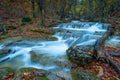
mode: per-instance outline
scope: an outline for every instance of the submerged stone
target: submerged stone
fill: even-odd
[[[9,49],[3,49],[5,50],[0,50],[0,57],[3,55],[10,53],[12,51]]]

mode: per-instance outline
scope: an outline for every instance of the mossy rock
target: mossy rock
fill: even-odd
[[[33,51],[30,52],[31,56],[31,61],[34,62],[39,62],[40,58],[44,55],[42,54],[37,53],[39,54],[36,53],[38,52]]]
[[[90,64],[92,61],[92,56],[90,55],[86,52],[82,50],[78,47],[72,46],[74,47],[70,47],[67,51],[67,56],[70,61],[77,64],[84,65],[85,65],[85,66]]]
[[[0,68],[0,80],[5,80],[5,78],[7,75],[11,75],[12,74],[13,75],[14,74],[14,70],[12,70],[12,69],[8,67],[3,67],[5,68]]]
[[[83,68],[78,68],[74,70],[71,70],[72,79],[75,80],[100,80],[97,76],[88,70],[84,70]]]
[[[46,30],[30,30],[33,32],[42,33],[50,35],[53,35],[55,33],[44,31]]]
[[[32,51],[30,52],[31,56],[31,61],[34,62],[39,63],[43,65],[49,64],[52,65],[53,63],[52,64],[53,59],[49,56],[44,54],[37,53],[36,51]]]

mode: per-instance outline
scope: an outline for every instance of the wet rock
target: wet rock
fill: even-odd
[[[78,47],[74,47],[76,46],[69,48],[67,51],[67,56],[69,60],[75,63],[83,65],[87,65],[92,62],[92,57],[86,52],[82,50]]]
[[[55,70],[57,71],[49,72],[50,73],[46,76],[50,79],[48,80],[72,80],[70,72],[66,72],[65,74],[65,72],[60,70]]]
[[[57,59],[54,61],[58,66],[65,68],[67,68],[71,66],[70,62],[64,57],[65,58],[62,57]]]
[[[73,69],[71,70],[72,78],[74,80],[100,80],[97,76],[88,70],[84,70],[83,68],[75,68],[77,69]]]
[[[36,62],[41,64],[44,65],[48,64],[51,65],[55,63],[53,63],[54,59],[52,58],[51,57],[51,56],[39,53],[36,51],[32,51],[30,52],[31,56],[31,60],[32,62]]]
[[[11,58],[8,57],[4,58],[3,57],[7,56],[7,54],[8,56],[11,51],[10,49],[3,49],[1,50],[0,51],[0,58],[2,58],[4,59],[0,59],[0,63],[8,60],[9,59]]]
[[[80,50],[82,50],[86,52],[90,52],[87,54],[92,54],[94,50],[94,44],[90,45],[84,45],[78,46]]]
[[[7,58],[6,58],[2,60],[0,60],[0,63],[6,61],[10,59],[8,56]]]
[[[34,51],[32,51],[30,52],[31,56],[31,61],[34,62],[39,62],[40,58],[44,55],[38,53]]]
[[[1,50],[0,51],[0,57],[3,55],[10,53],[12,51],[9,49],[3,49]]]

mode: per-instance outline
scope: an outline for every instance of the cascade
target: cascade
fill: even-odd
[[[84,45],[94,45],[97,39],[101,38],[106,32],[108,28],[107,29],[107,25],[101,23],[83,22],[77,21],[73,21],[69,23],[63,23],[57,26],[57,27],[52,28],[58,30],[58,32],[54,35],[52,35],[58,39],[57,41],[39,41],[35,40],[31,41],[23,40],[14,42],[14,40],[11,45],[7,45],[7,41],[2,44],[0,44],[0,50],[5,49],[9,49],[12,51],[7,55],[2,57],[2,59],[0,56],[0,67],[10,67],[15,68],[28,67],[32,67],[40,69],[49,70],[54,69],[58,69],[58,68],[62,70],[63,71],[69,71],[69,67],[65,68],[60,67],[60,66],[55,63],[56,60],[61,59],[61,57],[65,57],[66,53],[66,50],[71,46],[75,45],[79,46]],[[41,55],[38,62],[32,62],[31,59],[31,55],[34,54],[30,52],[33,52],[37,54]],[[43,58],[43,63],[45,60],[48,61],[44,63],[48,63],[47,64],[39,63],[42,61]]]

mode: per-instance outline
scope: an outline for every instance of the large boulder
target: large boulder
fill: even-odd
[[[83,65],[87,65],[92,62],[92,56],[83,50],[81,49],[77,46],[72,46],[74,47],[70,47],[67,51],[67,56],[70,61],[75,63],[78,64]]]

